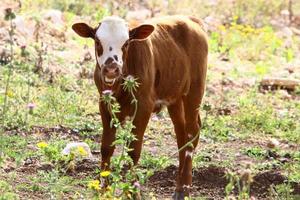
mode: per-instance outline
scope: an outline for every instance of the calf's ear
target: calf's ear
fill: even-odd
[[[151,34],[154,30],[154,26],[149,24],[144,24],[139,26],[135,28],[134,28],[129,31],[129,39],[132,40],[142,40],[147,39],[148,36],[151,35]]]
[[[97,31],[88,25],[84,23],[76,23],[72,25],[72,29],[80,36],[86,38],[92,38],[94,39],[95,37],[95,32]]]

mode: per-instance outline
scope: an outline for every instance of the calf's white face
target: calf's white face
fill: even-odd
[[[96,39],[97,39],[101,42],[102,48],[102,55],[96,54],[96,58],[99,65],[101,67],[109,60],[114,63],[121,67],[123,66],[123,62],[122,58],[123,54],[122,47],[126,42],[129,38],[129,29],[126,22],[122,19],[117,17],[106,17],[101,23],[99,27],[96,31]]]
[[[104,84],[110,86],[114,85],[116,79],[120,78],[122,74],[122,70],[124,63],[123,58],[123,54],[127,53],[128,49],[125,44],[129,44],[130,41],[137,40],[143,40],[147,38],[154,30],[153,26],[149,24],[144,24],[130,30],[129,29],[125,20],[115,16],[105,17],[101,22],[97,28],[95,29],[84,23],[77,23],[73,24],[72,28],[79,36],[87,38],[91,38],[95,40],[95,51],[97,63],[100,68],[101,78]]]

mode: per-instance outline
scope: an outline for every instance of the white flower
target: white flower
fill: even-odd
[[[112,90],[106,90],[102,91],[102,94],[105,95],[112,95],[113,91],[112,93]]]

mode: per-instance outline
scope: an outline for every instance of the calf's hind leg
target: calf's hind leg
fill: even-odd
[[[177,141],[178,149],[180,149],[185,143],[186,138],[185,129],[185,125],[184,110],[182,98],[175,103],[169,106],[168,107],[168,111],[171,119],[173,123]],[[181,192],[183,191],[180,174],[181,174],[182,168],[184,163],[185,155],[185,149],[184,149],[179,152],[179,166],[177,178],[176,191]]]
[[[190,92],[183,99],[185,124],[184,128],[185,138],[184,144],[185,144],[193,140],[192,145],[188,145],[184,150],[184,159],[182,167],[179,175],[180,179],[180,185],[177,186],[177,188],[182,188],[182,190],[177,190],[174,196],[174,199],[183,199],[182,197],[189,195],[190,186],[192,185],[192,155],[194,151],[197,146],[199,138],[199,134],[201,122],[200,120],[199,109],[203,93],[199,93],[199,85],[196,84],[190,88]]]

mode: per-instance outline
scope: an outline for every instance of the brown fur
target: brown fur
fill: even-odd
[[[177,138],[177,142],[179,148],[196,136],[200,128],[200,118],[198,109],[204,93],[207,64],[208,45],[205,32],[203,30],[201,21],[195,17],[177,16],[171,16],[151,20],[146,23],[155,26],[154,32],[145,40],[140,41],[136,40],[129,42],[128,50],[124,52],[123,57],[124,63],[123,72],[123,76],[131,75],[136,78],[140,85],[135,95],[138,101],[138,108],[136,117],[133,122],[136,128],[133,131],[138,140],[133,142],[131,146],[134,150],[129,153],[136,165],[140,156],[144,132],[149,119],[152,112],[160,109],[161,105],[157,101],[166,103],[171,118],[173,122]],[[111,145],[115,138],[115,130],[109,127],[111,116],[104,103],[100,102],[100,109],[103,125],[103,132],[101,152],[102,156],[102,169],[106,168],[110,162],[110,158],[115,148]],[[118,116],[121,121],[127,116],[132,115],[133,111],[130,95],[123,91],[120,85],[120,80],[111,87],[104,85],[101,81],[101,75],[99,67],[97,65],[94,77],[100,96],[103,90],[110,89],[114,91],[114,95],[117,99],[121,106],[121,112]],[[190,186],[192,179],[191,171],[192,169],[192,161],[189,155],[184,154],[186,151],[193,152],[193,147],[188,147],[179,153],[179,170],[176,191],[188,193],[188,189],[184,186]],[[198,138],[193,144],[197,146]]]

